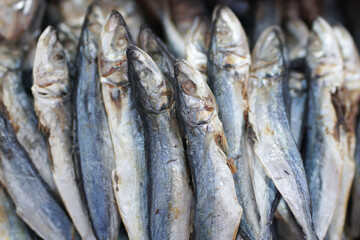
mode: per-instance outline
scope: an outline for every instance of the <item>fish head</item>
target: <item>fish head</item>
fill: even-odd
[[[176,91],[177,103],[179,111],[183,119],[187,122],[192,125],[201,125],[206,124],[216,115],[217,111],[217,107],[215,99],[211,91],[201,73],[192,65],[186,61],[181,59],[176,61],[175,66],[175,74],[177,86]]]
[[[191,27],[186,35],[185,42],[186,47],[185,50],[185,59],[194,64],[202,73],[207,74],[207,54],[210,36],[209,35],[209,24],[206,17],[205,19],[203,16],[196,16],[193,22]]]
[[[0,0],[0,36],[8,40],[14,40],[19,37],[22,33],[28,29],[32,21],[35,16],[36,11],[41,1],[39,0]]]
[[[245,32],[241,24],[236,16],[231,9],[225,6],[217,6],[214,11],[212,24],[211,27],[211,35],[209,48],[208,52],[209,60],[215,65],[219,67],[227,69],[232,68],[238,68],[244,65],[248,71],[250,64],[250,52]]]
[[[140,108],[147,112],[154,113],[158,113],[166,109],[168,109],[173,105],[174,101],[174,95],[173,90],[164,76],[156,64],[149,55],[139,48],[135,46],[129,46],[127,51],[128,67],[129,79],[134,93],[138,100]]]
[[[102,29],[100,40],[99,53],[99,65],[101,77],[104,77],[115,84],[119,84],[123,82],[128,83],[127,70],[127,62],[126,53],[127,47],[133,43],[133,41],[130,33],[122,16],[118,11],[112,10],[109,14],[106,20]]]
[[[149,27],[145,25],[142,25],[140,30],[139,37],[139,46],[146,52],[147,52],[164,73],[164,70],[169,70],[172,72],[171,75],[173,75],[173,68],[174,63],[175,59],[174,57],[169,51],[159,38],[155,35]]]
[[[258,79],[260,84],[266,84],[280,81],[285,74],[287,61],[286,60],[287,55],[284,48],[284,39],[283,34],[280,28],[275,26],[270,26],[262,32],[257,41],[253,50],[252,55],[251,76],[253,80]],[[255,84],[255,82],[249,82],[250,85]]]
[[[308,45],[306,62],[308,71],[312,80],[321,82],[322,86],[326,86],[331,88],[335,91],[335,87],[340,87],[343,83],[343,62],[340,50],[331,26],[321,17],[317,17],[314,21],[312,26],[312,30],[310,34]]]
[[[297,65],[303,64],[306,54],[306,48],[309,36],[310,31],[306,25],[301,19],[294,18],[286,21],[285,25],[286,43],[288,48],[289,54],[289,60],[292,62],[298,62]]]
[[[80,45],[80,50],[85,57],[90,61],[93,61],[97,59],[98,51],[98,44],[99,38],[103,24],[104,20],[101,7],[97,3],[93,2],[95,3],[90,4],[87,11],[82,29],[79,45]]]
[[[48,26],[41,35],[38,40],[34,62],[33,73],[34,82],[33,86],[33,90],[40,94],[45,96],[49,95],[57,97],[65,95],[69,92],[69,77],[67,63],[63,45],[59,41],[57,36],[56,31],[52,26]]]
[[[343,59],[344,69],[344,79],[346,88],[351,91],[359,92],[360,88],[360,60],[357,48],[355,43],[351,35],[346,28],[339,24],[337,24],[333,27],[333,31],[339,45],[341,54]]]

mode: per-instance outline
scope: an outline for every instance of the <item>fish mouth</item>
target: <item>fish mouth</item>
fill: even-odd
[[[53,45],[55,41],[56,43],[57,38],[56,31],[52,26],[48,26],[43,32],[39,38],[38,43],[40,43],[42,45],[48,47],[46,46]]]

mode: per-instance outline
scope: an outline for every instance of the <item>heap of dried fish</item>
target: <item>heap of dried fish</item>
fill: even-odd
[[[354,43],[360,43],[358,17],[356,13],[357,2],[353,0],[286,0],[152,0],[1,0],[0,5],[0,185],[0,239],[37,239],[36,234],[44,239],[129,240],[150,239],[221,239],[268,240],[274,239],[355,240],[360,236],[360,138],[359,113],[360,91],[360,58]]]

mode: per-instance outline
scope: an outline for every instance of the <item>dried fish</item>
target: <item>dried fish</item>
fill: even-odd
[[[113,171],[112,175],[114,191],[121,217],[129,236],[129,239],[149,239],[148,226],[147,178],[147,172],[144,148],[144,142],[143,129],[140,117],[133,102],[133,95],[130,88],[128,76],[128,66],[126,54],[127,47],[132,44],[133,40],[125,22],[120,13],[113,10],[108,16],[103,27],[100,39],[99,52],[99,65],[100,79],[105,108],[107,113],[107,118],[114,148],[116,170]]]
[[[173,91],[168,82],[155,63],[145,52],[134,46],[130,46],[127,51],[130,85],[137,101],[137,106],[143,121],[146,147],[145,149],[148,163],[149,195],[149,226],[151,239],[189,239],[191,227],[190,220],[190,214],[193,200],[189,174],[186,165],[185,152],[182,143],[175,112],[174,95]]]
[[[337,207],[337,200],[340,193],[343,164],[343,155],[339,141],[343,116],[341,102],[339,98],[340,89],[343,84],[343,64],[341,53],[330,25],[323,19],[318,17],[313,24],[310,36],[306,61],[309,77],[309,92],[307,124],[306,153],[305,164],[307,177],[312,201],[313,219],[317,235],[320,240],[324,238],[329,227],[332,218]]]
[[[80,162],[82,179],[91,220],[97,238],[103,240],[107,239],[114,240],[118,238],[120,219],[112,186],[111,172],[115,167],[115,162],[113,148],[103,100],[98,72],[98,43],[102,25],[104,21],[102,15],[101,9],[96,3],[89,6],[79,42],[77,58],[77,73],[75,87],[73,91],[75,104],[74,113],[74,132],[75,158],[77,162]]]
[[[4,183],[10,196],[16,205],[16,212],[38,235],[44,239],[55,239],[70,240],[75,238],[76,232],[68,216],[58,203],[49,190],[47,186],[34,167],[26,151],[20,144],[17,139],[10,123],[3,113],[0,113],[0,153],[2,170],[4,175]]]
[[[311,202],[301,157],[291,132],[284,101],[284,89],[286,82],[287,61],[282,30],[276,27],[268,27],[261,35],[254,48],[252,55],[252,63],[250,77],[248,86],[249,118],[254,134],[254,150],[256,155],[264,168],[266,173],[272,180],[291,210],[297,220],[302,227],[305,234],[308,239],[317,239],[314,229],[311,213]]]
[[[2,43],[0,47],[0,101],[8,113],[8,115],[17,138],[20,143],[28,153],[33,163],[43,179],[44,179],[54,193],[57,191],[52,175],[51,171],[49,154],[47,150],[46,140],[38,128],[38,124],[32,103],[32,101],[27,94],[22,84],[21,66],[22,58],[22,51],[17,46],[6,43]]]
[[[70,104],[70,89],[71,85],[67,65],[64,48],[57,38],[55,30],[50,26],[43,31],[38,41],[33,73],[34,83],[32,90],[34,98],[35,111],[39,119],[39,124],[48,135],[48,140],[52,158],[52,171],[56,186],[63,202],[80,235],[84,239],[96,239],[93,232],[85,200],[82,195],[83,191],[82,186],[76,175],[76,167],[73,160],[72,141],[71,137],[72,127],[72,116]]]
[[[215,98],[207,85],[200,72],[192,65],[183,60],[178,60],[175,65],[175,74],[177,81],[176,92],[177,108],[181,121],[187,145],[186,149],[195,188],[195,208],[194,212],[193,239],[235,239],[236,237],[242,213],[242,209],[237,200],[235,187],[232,176],[232,172],[236,171],[235,167],[233,162],[227,158],[227,143],[223,128],[218,115],[218,111]]]
[[[246,36],[241,24],[233,12],[228,7],[217,7],[214,11],[214,16],[211,28],[211,36],[208,55],[208,62],[209,84],[215,96],[219,109],[219,117],[223,125],[225,134],[228,141],[228,157],[233,160],[237,170],[234,176],[235,185],[238,199],[240,204],[243,208],[243,213],[240,225],[240,234],[247,239],[255,239],[260,231],[259,220],[257,214],[257,209],[250,173],[249,161],[244,155],[244,147],[246,143],[245,131],[247,110],[248,110],[246,91],[247,82],[249,77],[251,58]]]

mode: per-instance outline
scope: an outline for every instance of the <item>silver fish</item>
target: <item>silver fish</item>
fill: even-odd
[[[120,219],[112,186],[111,172],[115,169],[115,162],[113,148],[103,100],[98,72],[98,47],[99,37],[104,20],[102,14],[101,9],[96,3],[89,6],[79,43],[77,58],[77,73],[74,91],[74,133],[75,157],[76,161],[80,163],[82,179],[91,220],[96,235],[99,240],[117,240],[119,231]]]
[[[266,173],[272,180],[291,210],[297,220],[302,227],[308,239],[317,239],[312,221],[310,196],[301,157],[291,132],[284,101],[284,89],[286,82],[286,53],[284,47],[283,32],[277,27],[268,27],[260,36],[253,50],[251,70],[248,86],[249,120],[254,132],[254,150]]]
[[[341,25],[335,25],[333,28],[334,33],[340,48],[344,65],[344,85],[347,92],[350,103],[350,108],[347,113],[347,127],[349,136],[350,158],[355,156],[356,164],[356,171],[353,185],[351,206],[350,219],[350,229],[348,229],[351,236],[355,238],[360,236],[360,230],[358,226],[360,225],[360,170],[359,145],[360,141],[355,139],[354,132],[357,133],[355,128],[356,124],[356,117],[359,111],[358,106],[360,95],[360,59],[357,48],[353,39],[349,32]],[[344,163],[344,173],[350,172],[347,174],[343,174],[343,177],[351,177],[351,166],[350,162]],[[350,170],[345,169],[347,165]]]
[[[356,117],[358,112],[358,106],[360,94],[360,61],[356,46],[349,32],[342,25],[334,25],[333,31],[340,49],[343,60],[344,85],[346,90],[343,94],[345,109],[345,136],[340,136],[341,147],[343,152],[343,170],[340,193],[338,197],[338,203],[330,226],[328,232],[329,239],[339,239],[343,236],[346,215],[348,207],[348,202],[350,197],[352,184],[353,182],[356,169],[355,158],[355,147],[356,143],[355,134]],[[356,215],[356,203],[351,206],[355,206],[350,212],[350,216]],[[356,197],[352,199],[356,201]]]
[[[200,73],[195,67],[184,60],[178,60],[175,65],[175,75],[177,80],[176,91],[177,110],[180,116],[181,121],[187,145],[186,150],[195,189],[195,202],[193,232],[193,239],[236,239],[242,213],[242,209],[237,200],[235,187],[232,175],[236,170],[234,163],[229,160],[227,156],[227,144],[222,125],[218,116],[218,110],[214,96]]]
[[[288,50],[290,64],[289,83],[289,91],[291,100],[290,111],[290,128],[299,150],[300,150],[305,128],[305,116],[307,100],[307,81],[304,68],[305,62],[307,44],[309,35],[309,31],[305,23],[301,20],[297,18],[293,18],[286,21],[285,25],[286,43]],[[303,239],[304,238],[303,234],[285,201],[281,199],[278,206],[277,211],[275,215],[278,220],[277,227],[281,233],[278,233],[285,238]]]
[[[19,217],[16,213],[16,209],[14,204],[10,198],[2,187],[0,187],[0,235],[3,240],[31,240],[31,236],[29,231],[27,227],[23,221]]]
[[[161,39],[156,36],[148,26],[142,25],[139,36],[139,40],[138,40],[140,48],[144,50],[154,61],[160,69],[174,89],[175,83],[174,68],[175,58],[171,52],[170,52],[166,46],[161,40]]]
[[[96,239],[93,232],[85,200],[82,195],[83,188],[78,181],[76,174],[76,167],[73,160],[73,154],[71,134],[72,134],[72,116],[70,104],[70,90],[71,84],[68,71],[64,48],[59,41],[53,28],[49,26],[43,32],[38,41],[33,72],[34,83],[32,87],[32,91],[34,98],[34,102],[35,110],[41,126],[48,135],[48,140],[52,158],[52,171],[56,186],[63,202],[80,235],[84,239]]]
[[[338,94],[343,83],[343,63],[340,50],[330,25],[323,19],[319,17],[313,22],[312,30],[310,35],[306,61],[309,77],[309,92],[307,126],[306,153],[305,164],[307,177],[312,201],[313,219],[317,235],[320,240],[324,239],[332,218],[337,207],[337,200],[340,193],[342,171],[343,167],[343,155],[339,141],[341,120],[344,116],[341,115],[341,108],[337,102]]]
[[[99,47],[99,64],[100,80],[102,88],[102,93],[114,149],[116,169],[112,173],[113,186],[116,199],[120,214],[129,236],[129,239],[149,239],[148,226],[147,181],[146,162],[145,158],[143,129],[140,117],[134,105],[128,77],[126,50],[128,46],[132,44],[132,38],[122,16],[118,12],[113,10],[108,16],[102,29]]]
[[[137,100],[137,108],[142,118],[144,126],[144,133],[146,146],[145,150],[148,164],[149,194],[149,226],[151,239],[182,239],[186,240],[190,238],[191,226],[190,219],[193,200],[193,193],[191,187],[190,178],[187,167],[185,153],[180,134],[175,112],[175,108],[174,93],[170,85],[153,60],[145,52],[134,46],[130,46],[127,51],[129,77],[131,88]]]
[[[199,71],[203,74],[206,79],[207,77],[207,56],[209,37],[209,31],[210,25],[207,19],[198,15],[194,20],[189,30],[186,35],[185,40],[185,59],[189,62],[196,66]]]
[[[14,45],[3,43],[0,47],[0,101],[4,106],[8,114],[17,138],[20,143],[28,153],[37,170],[38,170],[41,176],[46,182],[55,194],[57,191],[52,175],[50,164],[50,160],[45,139],[44,137],[38,128],[38,124],[31,99],[28,96],[22,84],[21,64],[22,60],[22,52]]]
[[[46,239],[73,240],[76,236],[76,232],[68,216],[51,193],[39,174],[34,167],[27,153],[18,141],[10,123],[3,113],[0,112],[0,149],[1,165],[4,176],[4,183],[9,194],[16,206],[16,212],[41,238]]]
[[[246,92],[246,88],[250,70],[251,57],[245,33],[241,24],[233,12],[227,7],[219,7],[215,7],[211,30],[211,35],[208,56],[208,64],[209,84],[216,99],[219,109],[219,118],[223,124],[224,132],[228,141],[228,157],[234,161],[237,171],[234,175],[235,186],[238,200],[243,209],[243,213],[240,225],[240,234],[247,239],[255,239],[260,231],[259,220],[257,214],[257,209],[250,173],[249,161],[244,155],[244,147],[246,143],[245,130],[247,112],[248,108]]]

